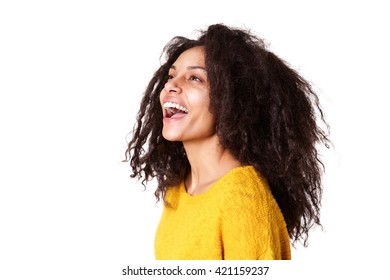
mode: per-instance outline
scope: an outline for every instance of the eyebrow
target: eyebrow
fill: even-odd
[[[206,71],[206,68],[201,66],[189,66],[188,65],[187,70],[194,70],[199,69],[205,71]],[[169,68],[175,70],[176,70],[176,66],[173,65]]]

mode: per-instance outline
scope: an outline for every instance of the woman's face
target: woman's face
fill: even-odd
[[[215,134],[215,125],[213,116],[209,111],[210,98],[209,93],[209,86],[205,64],[205,60],[204,47],[198,46],[187,50],[180,55],[170,68],[168,76],[168,80],[160,95],[160,101],[163,111],[163,129],[162,134],[164,138],[170,141],[180,141],[185,142],[206,140]]]

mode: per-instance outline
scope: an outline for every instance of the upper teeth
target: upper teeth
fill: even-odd
[[[165,102],[163,106],[166,109],[171,108],[175,108],[180,110],[186,113],[190,112],[189,111],[188,109],[178,104],[171,102]]]

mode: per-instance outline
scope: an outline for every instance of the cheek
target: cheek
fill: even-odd
[[[215,129],[215,120],[214,116],[210,113],[208,112],[206,119],[206,121],[210,130],[214,131]]]
[[[165,98],[165,93],[164,89],[160,92],[159,99],[160,104],[162,107],[164,96]]]
[[[210,111],[210,103],[208,98],[206,103],[205,101],[202,105],[202,106],[204,110],[204,116],[210,121],[214,121],[214,117],[212,113]]]
[[[210,102],[208,94],[200,94],[196,96],[190,101],[192,101],[193,107],[197,107],[199,111],[200,112],[201,112],[199,117],[205,122],[209,123],[214,121],[214,118],[210,111],[209,106],[210,108]]]
[[[164,90],[163,89],[160,93],[159,97],[160,103],[163,98],[164,94]]]
[[[193,106],[199,108],[206,108],[208,109],[210,105],[210,100],[209,93],[207,92],[198,91],[193,94],[188,94],[187,97],[188,102]]]
[[[206,131],[211,132],[215,131],[215,120],[214,115],[210,113],[209,108],[209,104],[204,104],[205,107],[203,109],[201,115],[200,115],[198,120],[201,125]]]

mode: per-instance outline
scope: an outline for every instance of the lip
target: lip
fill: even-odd
[[[175,103],[179,105],[188,108],[178,100],[173,98],[167,98],[163,100],[162,101],[161,107],[164,103],[169,102]]]
[[[170,123],[181,120],[186,117],[187,114],[181,113],[183,114],[176,114],[173,116],[169,118],[165,116],[163,117],[163,122],[166,123]],[[163,114],[165,115],[165,113]]]
[[[167,113],[165,109],[163,109],[163,121],[166,122],[172,122],[180,120],[184,118],[189,114],[187,113],[177,113],[170,117],[167,117]]]
[[[163,121],[166,122],[171,122],[175,121],[180,120],[188,115],[188,113],[178,113],[168,118],[167,115],[167,113],[163,106],[166,102],[171,102],[187,108],[186,106],[181,103],[181,102],[174,98],[167,98],[163,100],[162,99],[161,108],[162,106],[163,116]]]

